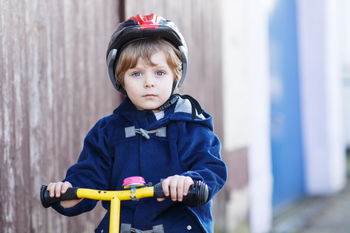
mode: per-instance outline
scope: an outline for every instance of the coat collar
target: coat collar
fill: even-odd
[[[176,104],[165,110],[163,115],[159,120],[155,115],[152,110],[137,110],[134,105],[128,97],[125,98],[117,109],[115,109],[113,113],[122,116],[125,120],[130,122],[134,124],[138,127],[141,127],[145,129],[152,129],[160,127],[166,124],[170,121],[188,121],[195,122],[206,125],[210,128],[212,128],[212,117],[205,111],[201,114],[197,115],[196,119],[192,119],[192,112],[191,103],[187,99],[179,98]]]

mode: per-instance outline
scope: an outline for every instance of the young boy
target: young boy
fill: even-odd
[[[188,232],[213,232],[213,224],[211,212],[212,199],[225,183],[227,174],[226,167],[220,156],[221,143],[213,131],[212,117],[200,108],[199,104],[192,97],[178,95],[178,89],[184,80],[187,64],[187,49],[184,39],[174,24],[170,21],[154,14],[144,16],[138,15],[120,24],[112,36],[107,53],[107,63],[111,80],[116,89],[125,94],[126,98],[112,114],[98,121],[85,138],[84,146],[77,163],[68,169],[64,182],[49,183],[48,188],[51,196],[58,197],[72,186],[105,190],[121,190],[124,177],[141,176],[148,182],[157,183],[162,179],[163,192],[169,199],[142,199],[137,202],[121,202],[121,233],[132,232],[177,233]],[[209,189],[209,200],[206,204],[196,207],[187,206],[181,202],[196,179],[207,184]],[[94,208],[96,201],[84,199],[84,200],[63,201],[53,206],[58,212],[68,216],[80,214]],[[109,203],[103,202],[103,206],[108,210],[95,232],[108,232]]]

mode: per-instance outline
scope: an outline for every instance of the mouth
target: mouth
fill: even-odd
[[[142,96],[148,98],[156,97],[158,95],[154,94],[146,94]]]

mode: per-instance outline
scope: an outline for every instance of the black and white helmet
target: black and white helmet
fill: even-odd
[[[121,52],[127,45],[135,41],[143,39],[152,38],[163,39],[167,41],[180,51],[182,62],[182,76],[177,85],[179,88],[184,81],[187,69],[187,45],[182,35],[176,26],[172,21],[164,19],[163,17],[154,14],[146,15],[140,15],[138,14],[121,23],[114,32],[109,43],[106,57],[109,76],[115,88],[119,91],[125,93],[124,89],[115,77],[116,65]]]

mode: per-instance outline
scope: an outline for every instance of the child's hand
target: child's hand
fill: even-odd
[[[162,188],[165,196],[168,197],[170,193],[171,200],[173,201],[177,201],[181,202],[182,201],[184,196],[187,196],[189,188],[194,183],[191,177],[185,176],[173,175],[175,176],[170,176],[166,178],[166,179],[162,181]],[[165,199],[163,198],[157,198],[158,201],[162,201]]]
[[[55,197],[59,198],[61,195],[62,194],[66,193],[67,189],[72,187],[71,183],[67,181],[63,182],[50,183],[47,188],[50,194],[50,197]],[[77,200],[75,200],[61,201],[60,204],[65,208],[71,208],[83,200],[81,199]]]

